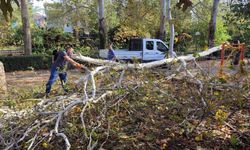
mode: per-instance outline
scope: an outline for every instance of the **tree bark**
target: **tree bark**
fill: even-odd
[[[99,24],[99,30],[100,46],[99,45],[100,49],[104,49],[106,47],[107,41],[107,35],[105,22],[104,13],[104,0],[98,0],[98,8]]]
[[[23,33],[24,49],[25,56],[26,55],[31,55],[32,53],[31,38],[30,26],[29,19],[27,4],[27,2],[28,1],[24,0],[19,1],[21,2],[21,13],[22,19]]]
[[[165,25],[166,11],[166,0],[161,0],[161,9],[160,24],[159,33],[158,37],[159,39],[164,40],[166,36],[166,29]]]
[[[216,19],[218,11],[218,8],[219,0],[214,0],[213,2],[213,6],[211,14],[211,17],[209,25],[208,41],[209,48],[210,48],[214,47],[215,43],[215,39],[216,23]]]
[[[174,43],[174,25],[172,21],[171,10],[171,0],[168,0],[167,11],[168,9],[168,20],[170,27],[170,40],[169,51],[169,55],[171,58],[174,57],[174,49],[173,51]]]
[[[5,73],[4,68],[4,66],[2,62],[0,62],[0,98],[2,98],[6,96],[7,92],[7,86]]]

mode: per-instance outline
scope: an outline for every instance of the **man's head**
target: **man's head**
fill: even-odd
[[[66,50],[67,54],[70,56],[72,56],[74,49],[71,47],[67,47]]]

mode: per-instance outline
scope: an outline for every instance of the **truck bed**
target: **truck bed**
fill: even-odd
[[[129,51],[126,49],[121,49],[117,50],[114,50],[115,55],[118,59],[123,60],[139,59],[142,59],[142,51]],[[101,58],[107,59],[108,51],[107,49],[103,49],[99,51],[99,54]]]

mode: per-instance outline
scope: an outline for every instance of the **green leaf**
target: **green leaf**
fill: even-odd
[[[11,1],[13,0],[6,0],[8,1],[4,0],[1,0],[0,3],[0,10],[1,10],[6,21],[8,21],[8,17],[12,18],[10,17],[12,17],[13,8],[11,4]],[[18,0],[14,0],[17,5],[19,6],[19,4]]]
[[[238,142],[237,137],[233,134],[230,139],[231,144],[234,146],[236,146]]]

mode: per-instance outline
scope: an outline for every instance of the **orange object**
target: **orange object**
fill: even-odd
[[[240,52],[241,50],[240,56],[240,60],[242,60],[243,62],[245,49],[245,43],[244,45],[240,45]]]
[[[221,53],[221,66],[224,66],[224,56],[225,52],[223,51],[225,51],[225,47],[226,43],[223,43]]]
[[[245,43],[232,44],[224,43],[222,45],[221,56],[221,60],[219,74],[222,75],[223,73],[224,62],[225,63],[224,61],[225,57],[225,50],[227,49],[231,49],[235,50],[240,51],[240,61],[243,61],[244,59],[244,55],[246,47],[245,48]],[[242,63],[239,64],[242,65]],[[240,67],[242,67],[241,65]]]
[[[78,69],[82,69],[82,65],[78,63],[74,66]]]

